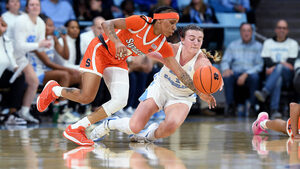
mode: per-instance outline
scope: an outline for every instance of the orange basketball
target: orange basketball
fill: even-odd
[[[196,69],[193,78],[194,86],[202,93],[206,94],[210,94],[214,93],[218,91],[222,84],[222,77],[219,71],[216,67],[212,66],[205,66]]]

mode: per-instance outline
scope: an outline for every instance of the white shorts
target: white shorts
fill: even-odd
[[[148,87],[144,93],[140,96],[139,101],[143,101],[149,98],[153,98],[155,102],[159,108],[159,110],[162,110],[170,105],[177,103],[182,103],[186,104],[189,108],[190,109],[193,103],[196,102],[196,95],[194,94],[190,96],[185,96],[187,97],[180,96],[180,97],[170,93],[171,92],[166,89],[163,89],[157,81],[153,81]]]

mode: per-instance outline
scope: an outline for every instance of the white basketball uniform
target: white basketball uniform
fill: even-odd
[[[177,103],[182,103],[186,104],[190,109],[192,105],[196,100],[196,94],[190,89],[184,85],[170,69],[165,66],[163,66],[161,70],[157,73],[154,75],[154,79],[152,83],[151,83],[143,94],[138,100],[143,101],[149,98],[153,98],[155,102],[159,108],[159,110],[163,109],[168,106]],[[183,66],[182,67],[187,73],[191,78],[193,78],[194,72],[194,66],[199,54],[201,53],[201,48],[194,57],[193,59],[192,59]],[[182,48],[181,42],[179,48],[175,57],[176,60],[179,64],[180,58],[180,56]]]

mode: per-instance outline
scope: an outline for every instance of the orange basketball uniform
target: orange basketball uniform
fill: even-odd
[[[138,15],[133,15],[125,19],[126,25],[126,29],[115,30],[117,35],[121,41],[126,47],[132,51],[132,55],[135,56],[139,55],[141,56],[145,56],[145,54],[155,51],[160,53],[164,57],[172,57],[174,56],[172,48],[167,42],[165,36],[161,34],[159,35],[155,35],[153,29],[153,25],[149,24]],[[108,47],[108,51],[100,41],[98,37],[94,38],[89,45],[81,62],[80,67],[81,71],[94,73],[100,76],[103,74],[103,70],[107,67],[117,67],[125,69],[128,69],[126,61],[127,55],[123,60],[119,60],[115,58],[116,52],[115,45],[104,33],[103,37]],[[147,21],[151,23],[152,22],[152,18],[144,16]]]

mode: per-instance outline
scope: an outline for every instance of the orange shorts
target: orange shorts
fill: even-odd
[[[79,70],[85,72],[89,72],[94,73],[102,77],[104,69],[108,67],[117,67],[122,68],[128,70],[128,68],[126,60],[121,60],[115,59],[115,56],[112,56],[108,51],[102,44],[98,38],[99,37],[95,37],[90,43],[87,49],[81,62]]]
[[[292,137],[293,136],[292,131],[290,117],[287,121],[287,123],[286,130],[289,136]],[[298,133],[300,133],[300,119],[299,117],[298,124]]]

